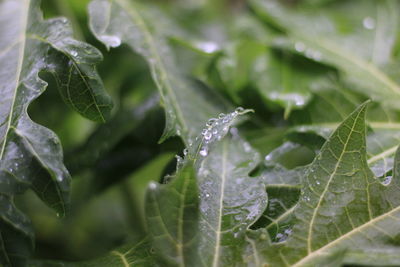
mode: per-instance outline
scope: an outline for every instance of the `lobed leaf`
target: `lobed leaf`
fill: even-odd
[[[350,261],[353,250],[359,253],[369,253],[369,263],[379,264],[381,259],[381,250],[394,255],[399,252],[395,242],[398,231],[399,209],[397,166],[395,171],[396,175],[390,183],[384,185],[379,182],[368,167],[366,158],[365,119],[366,102],[356,110],[340,125],[323,146],[320,153],[310,166],[303,182],[303,188],[299,202],[294,211],[296,221],[292,230],[288,233],[289,237],[285,242],[277,243],[265,251],[266,261],[273,263],[277,266],[313,266],[322,260],[342,251],[350,252]],[[343,259],[346,263],[346,254]]]
[[[6,225],[0,229],[0,262],[7,266],[24,264],[28,249],[26,243],[33,247],[33,234],[29,224],[29,219],[19,212],[13,203],[14,195],[21,193],[30,188],[62,217],[66,212],[69,200],[69,188],[70,176],[63,163],[63,157],[60,142],[56,135],[48,129],[33,122],[29,117],[27,110],[30,104],[43,93],[47,85],[39,76],[40,72],[47,71],[53,74],[59,86],[59,91],[66,103],[84,116],[97,121],[104,121],[111,109],[111,101],[104,91],[102,83],[94,67],[102,58],[100,51],[89,45],[72,39],[72,30],[66,19],[62,18],[43,20],[39,0],[2,0],[0,4],[0,186],[1,225]],[[20,244],[21,252],[16,248],[14,244]]]

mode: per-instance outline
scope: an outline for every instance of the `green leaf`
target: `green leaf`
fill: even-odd
[[[357,107],[358,103],[364,98],[354,94],[341,85],[336,85],[332,83],[328,83],[322,86],[320,90],[314,92],[314,98],[308,106],[304,110],[294,112],[291,118],[295,124],[299,124],[291,129],[288,134],[289,139],[318,150],[320,147],[317,143],[315,134],[327,139],[332,132],[347,115]],[[394,111],[379,103],[371,103],[367,115],[367,122],[369,129],[367,132],[367,157],[369,166],[377,177],[381,177],[383,180],[387,176],[391,176],[391,171],[393,167],[393,158],[396,149],[400,141],[400,134],[398,130],[400,127],[399,121],[400,115],[398,111]]]
[[[186,150],[184,159],[178,158],[178,172],[171,182],[166,185],[158,186],[154,184],[150,185],[147,208],[148,224],[153,237],[156,253],[162,257],[164,264],[184,266],[195,266],[200,265],[215,266],[242,261],[241,251],[245,245],[244,235],[247,228],[260,216],[266,205],[266,192],[262,180],[248,177],[249,172],[255,168],[259,160],[259,155],[245,142],[237,134],[233,129],[232,137],[221,140],[226,134],[237,116],[247,111],[239,109],[234,112],[209,121],[200,138]],[[197,184],[194,178],[194,171],[197,177]],[[187,166],[196,166],[193,170]]]
[[[326,75],[328,69],[327,67],[286,51],[282,51],[268,47],[267,48],[265,43],[261,43],[254,41],[242,41],[231,45],[226,48],[224,55],[219,57],[217,63],[219,73],[227,88],[227,92],[233,95],[234,99],[239,99],[239,91],[244,90],[246,85],[253,84],[267,103],[271,102],[277,104],[285,109],[284,118],[288,118],[292,109],[301,109],[305,107],[312,98],[312,92],[310,88],[316,87],[321,79]]]
[[[288,170],[278,165],[277,166],[268,168],[260,175],[265,184],[268,196],[268,205],[262,216],[259,219],[251,228],[254,229],[265,228],[268,232],[272,240],[277,241],[285,237],[281,233],[293,226],[293,210],[299,199],[301,184],[301,177],[304,175],[306,167],[299,167],[292,170]]]
[[[270,23],[286,32],[289,38],[288,42],[277,44],[314,60],[329,64],[338,68],[354,86],[353,88],[398,110],[398,101],[400,97],[400,84],[397,76],[392,75],[390,69],[393,59],[391,58],[396,38],[397,30],[400,21],[398,12],[399,6],[397,1],[334,1],[323,6],[309,5],[305,6],[299,5],[286,6],[278,1],[268,0],[269,1],[253,0],[251,4],[256,13]]]
[[[30,224],[30,220],[14,206],[13,199],[9,196],[0,194],[0,262],[6,266],[13,264],[16,266],[20,266],[24,265],[31,252],[33,245],[33,239],[34,235]]]
[[[233,134],[232,138],[227,138],[219,144],[211,154],[204,160],[198,173],[198,178],[201,202],[200,203],[201,218],[200,225],[200,241],[199,248],[200,258],[203,266],[230,266],[239,264],[243,261],[242,252],[246,244],[244,237],[247,229],[260,217],[266,206],[267,202],[267,196],[265,186],[260,177],[249,177],[249,173],[256,167],[259,161],[259,155],[245,142],[240,137]]]
[[[101,81],[95,70],[95,65],[102,57],[99,51],[89,45],[72,39],[72,29],[65,18],[43,20],[38,0],[17,1],[13,0],[3,0],[0,4],[0,15],[1,19],[0,34],[0,90],[1,94],[0,111],[0,188],[1,224],[6,226],[1,228],[0,262],[6,266],[23,264],[28,251],[21,242],[32,239],[28,242],[32,248],[33,234],[29,226],[29,220],[17,210],[13,203],[13,197],[29,188],[35,191],[40,198],[61,216],[65,215],[69,199],[69,186],[70,176],[63,163],[62,149],[58,138],[52,131],[33,122],[29,117],[27,110],[30,104],[43,93],[47,85],[39,76],[40,71],[52,72],[59,86],[59,91],[66,102],[81,114],[93,120],[103,121],[111,109],[111,102],[104,92]],[[14,246],[21,243],[21,252]]]
[[[362,251],[369,254],[369,264],[379,264],[381,255],[378,251],[384,248],[389,248],[384,252],[398,254],[398,249],[395,244],[396,236],[400,230],[398,222],[400,213],[398,194],[399,182],[396,168],[395,177],[391,182],[384,185],[379,182],[368,167],[366,157],[365,124],[365,117],[366,103],[364,103],[347,118],[337,129],[323,146],[320,153],[310,166],[303,182],[303,188],[300,200],[295,209],[296,222],[292,230],[287,233],[289,239],[275,245],[269,251],[265,251],[268,262],[273,262],[277,266],[283,265],[302,266],[314,265],[325,258],[342,250],[351,251]]]
[[[276,103],[285,108],[284,118],[288,118],[292,109],[301,109],[311,100],[312,92],[310,89],[316,85],[326,72],[325,67],[303,59],[284,51],[275,51],[272,49],[257,59],[254,68],[253,78],[258,89],[263,96],[269,101]]]
[[[125,0],[107,1],[109,0],[94,0],[89,4],[90,23],[90,27],[95,36],[109,48],[119,46],[123,42],[130,46],[135,52],[143,56],[147,62],[151,72],[154,81],[159,91],[166,114],[166,125],[164,133],[160,141],[162,141],[171,136],[178,135],[182,137],[186,145],[193,141],[205,121],[220,110],[213,102],[206,99],[201,88],[189,80],[177,66],[176,61],[164,35],[160,29],[163,25],[155,24],[158,18],[153,16],[146,6],[135,2],[129,2]]]
[[[195,173],[193,166],[187,165],[182,168],[176,175],[171,182],[163,186],[158,186],[157,183],[151,183],[147,194],[146,209],[146,216],[150,234],[153,240],[154,247],[156,252],[162,259],[165,264],[173,266],[192,266],[198,262],[196,258],[196,239],[198,236],[196,229],[198,227],[199,215],[198,203],[199,203]]]
[[[101,266],[122,266],[126,267],[131,266],[157,266],[155,262],[151,247],[147,239],[145,239],[132,246],[124,246],[118,249],[112,251],[107,255],[101,258],[95,260],[77,264],[78,265],[72,264],[70,266],[90,267]]]

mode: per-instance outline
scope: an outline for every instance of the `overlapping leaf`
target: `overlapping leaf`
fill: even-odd
[[[238,136],[236,130],[223,140],[237,116],[246,112],[246,110],[239,109],[234,112],[209,121],[203,132],[186,151],[184,159],[178,158],[178,169],[175,175],[168,178],[169,183],[162,185],[151,183],[149,187],[146,204],[147,225],[150,239],[145,245],[137,243],[124,254],[118,250],[103,258],[87,263],[88,264],[96,263],[98,267],[110,264],[114,266],[133,266],[138,262],[155,266],[213,266],[223,266],[243,263],[242,251],[246,248],[245,233],[250,226],[262,213],[266,206],[266,191],[262,179],[248,177],[249,172],[259,163],[259,156],[251,147]],[[155,254],[144,254],[139,251],[151,251]],[[92,266],[84,263],[76,263],[80,266]]]
[[[0,239],[0,261],[6,266],[24,264],[28,249],[22,249],[33,241],[25,242],[34,236],[29,226],[29,219],[17,210],[13,203],[13,196],[30,188],[34,190],[40,198],[61,215],[65,213],[68,202],[69,174],[64,166],[61,145],[56,135],[48,129],[33,122],[26,113],[30,103],[42,94],[47,84],[39,78],[39,72],[46,71],[53,73],[58,84],[60,93],[67,104],[84,116],[97,121],[104,121],[110,111],[111,103],[103,88],[102,83],[95,70],[95,64],[101,60],[101,54],[92,46],[72,39],[72,32],[67,20],[62,18],[43,21],[39,6],[40,2],[36,0],[15,1],[11,0],[2,0],[0,4],[0,139],[0,203],[1,209],[0,216],[2,225]],[[21,248],[21,252],[16,248],[17,243]]]
[[[391,254],[395,255],[400,251],[396,245],[397,235],[400,226],[398,222],[400,213],[398,193],[399,187],[396,168],[394,178],[388,185],[384,185],[379,182],[368,167],[366,157],[365,124],[365,114],[366,104],[363,104],[355,111],[341,124],[324,145],[319,154],[309,168],[303,183],[303,188],[300,200],[295,209],[296,222],[293,228],[288,232],[289,238],[284,242],[269,246],[264,252],[267,261],[276,266],[314,266],[338,253],[350,251],[349,254],[345,254],[344,261],[352,261],[352,255],[363,254],[368,254],[369,263],[381,264],[382,254],[386,255],[385,262],[398,264],[396,257],[390,257]]]
[[[155,182],[151,184],[146,203],[147,222],[149,226],[150,235],[154,240],[153,244],[157,254],[166,265],[177,266],[192,266],[198,262],[196,255],[196,240],[198,236],[196,229],[198,226],[199,212],[198,207],[199,201],[195,173],[193,166],[188,165],[183,167],[175,178],[168,185],[159,187]]]
[[[248,173],[257,165],[258,155],[250,146],[234,133],[234,137],[220,141],[228,132],[229,127],[234,121],[235,117],[244,111],[239,110],[216,119],[212,119],[202,133],[202,138],[196,139],[201,143],[194,143],[188,150],[185,158],[182,163],[183,169],[178,170],[178,176],[170,183],[164,186],[164,190],[150,187],[147,209],[149,214],[149,228],[153,234],[156,252],[162,256],[165,264],[184,266],[222,266],[228,264],[235,264],[242,261],[241,251],[245,245],[244,234],[247,228],[262,214],[266,204],[266,192],[261,179],[247,177]],[[191,175],[186,170],[186,164],[194,164],[197,180],[190,180]],[[185,179],[187,187],[175,187],[174,185],[185,185]]]
[[[123,42],[130,46],[135,52],[143,56],[148,64],[154,81],[159,91],[166,113],[166,126],[162,140],[164,140],[170,136],[177,135],[181,136],[187,145],[193,140],[201,129],[203,122],[217,113],[221,109],[213,105],[213,101],[206,99],[201,88],[189,81],[177,64],[172,51],[169,47],[165,36],[159,28],[164,26],[155,23],[158,19],[149,12],[147,7],[136,2],[129,2],[125,0],[108,1],[106,0],[95,0],[89,5],[90,21],[90,27],[95,36],[108,47],[117,47]]]
[[[336,126],[352,111],[363,98],[338,85],[331,84],[322,86],[323,89],[315,92],[313,101],[302,111],[295,112],[291,118],[295,124],[300,124],[294,127],[288,135],[288,137],[296,142],[299,142],[319,150],[318,144],[316,147],[315,134],[327,139]],[[386,176],[391,176],[391,171],[393,167],[393,157],[396,149],[400,141],[399,128],[400,128],[399,121],[400,116],[398,112],[390,109],[378,103],[372,103],[368,111],[367,122],[369,128],[367,135],[367,154],[368,164],[376,176],[385,179]]]

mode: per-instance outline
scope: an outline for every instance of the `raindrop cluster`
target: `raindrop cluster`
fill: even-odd
[[[253,111],[239,107],[232,112],[227,114],[220,113],[217,118],[210,118],[202,130],[200,135],[196,137],[195,141],[189,141],[188,147],[183,150],[183,157],[176,155],[177,165],[177,170],[181,169],[188,159],[195,159],[199,156],[204,158],[204,157],[208,156],[210,150],[210,146],[216,142],[221,140],[228,132],[234,121],[237,116]],[[250,145],[247,143],[247,150],[251,149]]]
[[[222,139],[228,132],[229,128],[232,124],[234,119],[239,116],[249,111],[241,107],[237,107],[234,112],[228,114],[220,113],[217,118],[213,118],[209,119],[207,123],[205,128],[201,131],[201,137],[202,142],[201,147],[199,151],[199,155],[203,157],[207,156],[209,152],[209,145],[213,143]],[[197,141],[199,138],[197,136]]]

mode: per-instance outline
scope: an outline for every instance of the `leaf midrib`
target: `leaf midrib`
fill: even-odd
[[[127,4],[125,0],[114,0],[111,2],[118,2],[119,5],[127,10],[135,24],[135,26],[140,27],[145,37],[146,41],[149,45],[151,53],[153,54],[156,60],[160,67],[160,70],[162,74],[161,81],[164,81],[165,88],[172,99],[172,105],[175,107],[176,117],[179,123],[182,128],[181,130],[187,134],[188,134],[188,128],[184,119],[183,113],[178,103],[175,93],[172,88],[170,83],[170,79],[165,67],[158,52],[158,50],[155,46],[155,42],[149,30],[142,17],[128,4]],[[159,91],[164,99],[164,94],[162,90]]]
[[[10,109],[10,113],[8,117],[7,125],[0,153],[0,160],[4,159],[3,158],[6,145],[7,141],[8,134],[11,127],[11,122],[14,112],[14,108],[18,89],[20,82],[19,82],[22,69],[23,62],[25,53],[26,35],[27,26],[28,20],[28,15],[30,3],[30,0],[23,0],[24,6],[23,10],[24,10],[22,18],[22,22],[23,28],[21,31],[22,36],[18,37],[18,41],[20,38],[21,44],[19,52],[19,55],[21,55],[18,60],[18,64],[16,76],[16,86],[14,90],[14,94],[12,102]]]
[[[388,216],[390,217],[397,218],[393,216],[392,217],[392,213],[397,213],[395,212],[400,211],[400,206],[399,206],[395,208],[377,217],[376,217],[369,221],[355,228],[343,235],[311,253],[306,256],[299,261],[292,265],[292,267],[303,266],[303,264],[317,256],[325,250],[330,248],[337,244],[339,242],[346,239],[350,238],[352,234],[359,232],[364,228],[369,226],[369,225],[384,219]]]
[[[312,245],[311,243],[313,231],[312,230],[314,223],[315,218],[320,206],[323,199],[329,188],[330,184],[335,176],[338,169],[341,163],[343,155],[345,154],[348,144],[353,132],[354,132],[354,128],[358,120],[361,113],[360,111],[354,119],[350,132],[347,137],[343,148],[335,166],[334,170],[330,176],[324,189],[319,198],[317,205],[314,210],[310,222],[308,229],[307,246],[307,252],[308,254],[312,253]]]
[[[219,262],[221,231],[222,219],[223,203],[224,195],[225,189],[224,191],[226,176],[226,150],[227,146],[225,141],[221,144],[223,145],[222,152],[222,164],[221,169],[222,167],[221,176],[221,192],[219,200],[218,215],[218,225],[216,231],[215,231],[217,235],[215,245],[214,252],[215,250],[212,267],[217,267],[219,266]]]
[[[117,251],[112,251],[111,253],[119,257],[121,261],[124,266],[125,267],[130,267],[130,266],[124,254],[121,253]]]
[[[187,173],[184,173],[184,177],[183,188],[182,192],[180,194],[180,198],[181,206],[179,207],[178,214],[178,221],[177,238],[178,242],[177,243],[177,249],[178,255],[181,260],[179,263],[179,266],[185,266],[185,255],[183,249],[184,244],[183,237],[184,237],[183,232],[184,212],[185,203],[186,195],[189,185],[191,181],[188,179],[192,179],[192,177],[186,177]],[[192,175],[192,173],[189,174]]]

